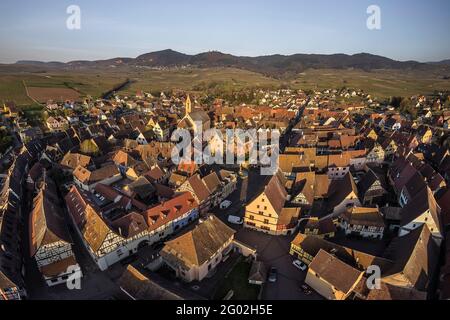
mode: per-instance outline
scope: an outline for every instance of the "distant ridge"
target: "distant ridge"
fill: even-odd
[[[354,68],[368,71],[379,69],[418,70],[436,70],[450,66],[450,60],[432,63],[422,63],[414,61],[398,61],[384,57],[367,53],[361,53],[352,55],[342,54],[334,54],[330,55],[316,54],[272,55],[253,57],[236,56],[215,51],[206,52],[195,55],[189,55],[168,49],[140,55],[136,58],[115,58],[106,60],[86,61],[72,61],[67,63],[55,62],[25,61],[19,61],[14,65],[39,67],[46,69],[72,69],[95,68],[108,68],[128,66],[133,67],[148,67],[155,68],[193,66],[202,68],[219,67],[233,67],[261,73],[272,76],[283,76],[300,73],[310,68],[319,69],[329,68],[334,69],[345,69]]]
[[[450,59],[446,59],[448,60],[444,60],[437,62],[430,62],[430,64],[439,65],[445,65],[450,66]]]

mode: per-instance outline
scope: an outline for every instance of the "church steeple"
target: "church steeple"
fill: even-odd
[[[186,115],[190,114],[192,111],[192,105],[189,93],[188,95],[185,103],[185,109]]]

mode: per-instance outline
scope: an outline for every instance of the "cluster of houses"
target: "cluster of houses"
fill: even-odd
[[[197,229],[209,228],[217,234],[217,238],[205,240],[199,250],[208,250],[208,246],[221,257],[215,260],[216,264],[232,249],[233,232],[227,226],[209,214],[209,209],[216,207],[237,188],[237,175],[233,172],[217,167],[198,165],[193,162],[176,165],[170,159],[174,144],[169,141],[169,126],[173,126],[173,122],[164,123],[160,118],[148,117],[139,112],[125,112],[116,117],[111,115],[100,123],[87,125],[74,121],[68,121],[61,116],[49,117],[46,123],[51,134],[24,145],[22,153],[18,155],[8,175],[3,176],[1,226],[0,274],[1,296],[5,299],[18,299],[27,297],[23,277],[25,273],[24,260],[30,258],[35,260],[45,285],[53,286],[66,282],[72,275],[83,276],[73,249],[73,237],[66,225],[73,224],[85,247],[101,271],[134,254],[140,249],[173,237],[187,226],[194,225],[201,217],[205,220]],[[185,102],[185,115],[178,121],[181,126],[195,131],[196,120],[209,119],[203,122],[204,129],[210,128],[209,117],[203,110],[193,110],[189,96]],[[197,271],[190,277],[201,280],[207,274]],[[24,230],[29,230],[24,239],[28,244],[23,244],[21,236]],[[23,207],[23,199],[29,199],[30,208]],[[204,232],[194,232],[194,237],[200,239]],[[198,260],[196,266],[202,270],[204,261]],[[181,259],[178,264],[171,264],[174,269],[183,264]],[[205,266],[209,272],[214,267]],[[170,260],[169,253],[163,256]],[[189,267],[195,268],[195,263]]]
[[[0,299],[18,299],[26,297],[24,257],[34,259],[46,285],[52,286],[64,283],[73,273],[83,276],[73,249],[73,237],[76,232],[88,253],[102,271],[154,244],[165,244],[157,260],[172,269],[176,276],[187,282],[200,281],[206,277],[235,250],[247,255],[254,255],[254,251],[235,239],[235,230],[210,213],[238,188],[238,176],[233,167],[199,164],[192,160],[174,164],[170,159],[175,146],[170,138],[176,128],[188,129],[192,134],[209,129],[278,129],[288,142],[279,157],[277,174],[269,176],[245,206],[244,228],[278,236],[295,235],[289,253],[308,267],[305,283],[326,299],[427,299],[437,292],[442,299],[449,298],[450,256],[448,248],[450,216],[450,151],[443,142],[449,115],[440,109],[440,126],[432,120],[434,110],[424,96],[417,98],[418,108],[427,113],[418,119],[410,120],[394,112],[366,112],[365,105],[375,109],[380,105],[371,97],[358,90],[328,90],[310,94],[289,90],[267,91],[261,90],[258,104],[233,106],[218,98],[209,106],[181,93],[156,97],[147,93],[81,104],[66,103],[63,107],[51,102],[46,108],[53,114],[46,119],[44,128],[24,127],[20,135],[23,145],[8,173],[2,177],[2,194],[0,208]],[[373,254],[338,244],[337,236],[348,239],[357,238],[387,243],[383,250]],[[367,270],[374,266],[381,268],[381,290],[367,289]],[[13,105],[9,103],[4,112],[19,125],[22,118]],[[365,103],[337,104],[337,98],[355,99]],[[61,108],[71,115],[62,117]],[[128,273],[140,277],[133,268]],[[67,224],[74,225],[73,232],[69,231]],[[256,277],[253,282],[265,281]]]
[[[0,300],[19,300],[27,296],[27,293],[24,279],[25,273],[23,246],[28,247],[25,243],[29,238],[23,233],[24,227],[28,222],[26,208],[24,205],[27,201],[26,191],[25,189],[27,174],[30,170],[30,167],[37,161],[39,156],[43,149],[43,144],[39,141],[26,143],[15,157],[14,161],[7,173],[1,176],[0,219]]]
[[[438,296],[444,299],[449,298],[448,265],[448,253],[444,265],[440,259],[442,251],[448,250],[450,191],[448,184],[450,176],[450,156],[448,146],[440,144],[441,137],[445,137],[445,129],[426,125],[416,127],[408,126],[395,115],[363,114],[320,107],[306,107],[301,121],[294,127],[289,145],[280,156],[278,174],[268,178],[262,190],[246,205],[244,227],[273,235],[297,234],[291,245],[290,254],[308,266],[306,283],[324,298],[336,300],[353,299],[424,299]],[[338,244],[338,233],[340,238],[358,239],[389,244],[375,255],[355,250]],[[371,291],[367,286],[367,273],[374,264],[381,269],[381,288]]]

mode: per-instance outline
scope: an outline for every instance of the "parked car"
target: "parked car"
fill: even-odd
[[[308,285],[304,284],[300,286],[300,288],[305,295],[309,295],[312,294],[312,290],[311,289]]]
[[[307,267],[308,268],[306,264],[299,260],[295,260],[294,262],[293,260],[293,265],[297,268],[302,271],[306,271]]]
[[[277,281],[277,276],[278,272],[276,268],[275,267],[271,267],[269,272],[268,281],[273,283]]]
[[[228,222],[232,224],[241,225],[243,224],[243,219],[239,217],[231,215],[229,215],[228,218]]]
[[[220,209],[226,209],[230,207],[232,203],[232,202],[228,200],[224,200],[220,205]]]

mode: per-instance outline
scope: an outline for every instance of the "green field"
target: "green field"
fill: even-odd
[[[260,286],[256,285],[249,284],[248,279],[249,274],[251,267],[251,263],[243,260],[240,260],[234,267],[229,274],[227,274],[223,280],[219,285],[214,295],[214,300],[221,300],[232,290],[234,294],[233,295],[232,300],[257,300],[260,290]]]
[[[28,106],[34,102],[27,96],[24,84],[28,87],[51,88],[66,88],[73,89],[79,92],[81,96],[87,96],[98,97],[110,90],[127,79],[123,74],[119,74],[107,73],[107,74],[87,72],[65,73],[43,73],[39,74],[33,73],[9,74],[0,74],[0,102],[14,100],[18,106]]]
[[[26,95],[24,83],[29,87],[58,88],[69,88],[78,91],[82,97],[87,96],[98,97],[129,79],[134,81],[120,93],[127,94],[134,94],[138,91],[152,92],[175,89],[198,91],[213,88],[225,88],[229,90],[237,90],[247,87],[275,87],[284,84],[296,89],[322,89],[347,87],[362,89],[376,97],[383,98],[394,96],[408,96],[432,93],[436,90],[450,90],[450,80],[444,80],[441,75],[427,73],[420,71],[394,71],[388,70],[368,72],[357,70],[308,70],[292,79],[286,79],[280,80],[263,76],[258,73],[232,68],[187,69],[171,70],[155,70],[139,68],[125,68],[119,69],[45,72],[39,73],[23,72],[19,73],[7,72],[0,73],[0,101],[14,100],[19,106],[26,106],[33,103]]]
[[[136,72],[129,78],[135,81],[126,91],[128,93],[134,93],[138,90],[151,91],[161,91],[173,89],[194,90],[197,88],[207,88],[214,85],[222,85],[229,86],[236,89],[240,89],[251,86],[276,86],[280,83],[275,79],[269,78],[257,73],[244,70],[229,68],[216,68],[212,69],[195,69],[181,70],[159,71],[155,70],[143,72]]]
[[[430,94],[437,90],[450,90],[450,80],[444,80],[441,75],[420,71],[405,71],[383,70],[368,72],[357,70],[330,70],[323,69],[319,70],[309,70],[299,75],[295,80],[291,81],[291,85],[296,88],[309,89],[324,89],[345,87],[361,89],[375,97],[381,98],[385,98],[393,96],[401,96],[406,97],[419,94]]]
[[[8,101],[13,100],[19,105],[24,105],[31,104],[32,100],[27,97],[24,85],[21,77],[12,75],[0,75],[0,103],[3,101]]]
[[[148,92],[176,89],[189,90],[194,90],[199,87],[207,87],[212,84],[222,84],[238,89],[249,86],[275,86],[279,84],[277,80],[265,77],[257,73],[242,70],[219,68],[214,69],[171,70],[167,71],[130,69],[119,71],[100,71],[96,72],[86,71],[47,73],[0,74],[0,101],[14,100],[19,105],[29,105],[32,101],[27,97],[23,82],[29,87],[58,88],[70,88],[76,90],[83,96],[98,97],[129,79],[134,82],[122,91],[123,94],[133,94],[141,90]]]

